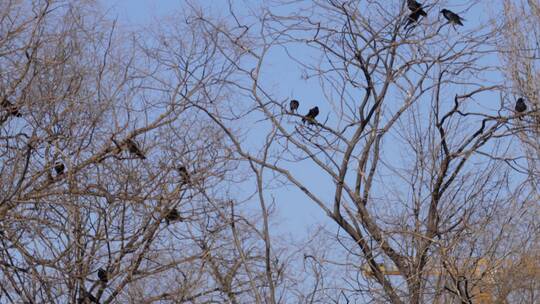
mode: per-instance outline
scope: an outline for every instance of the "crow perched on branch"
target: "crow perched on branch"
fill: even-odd
[[[527,110],[527,106],[523,98],[521,97],[517,99],[515,106],[515,108],[514,108],[517,113],[523,113]],[[524,118],[522,117],[517,118],[520,120],[521,120]]]
[[[145,155],[143,153],[136,142],[130,138],[126,140],[125,143],[130,153],[135,155],[142,159],[146,159]]]
[[[527,110],[527,106],[524,101],[524,99],[520,97],[520,98],[517,99],[515,106],[515,111],[519,113],[522,113],[526,111]]]
[[[62,162],[56,162],[54,168],[55,171],[58,176],[64,174],[65,166]]]
[[[97,275],[100,281],[105,284],[108,282],[108,275],[107,271],[102,268],[99,268],[97,272]]]
[[[444,9],[440,11],[450,24],[463,26],[462,20],[463,21],[465,20],[457,14],[447,9]]]
[[[167,214],[165,218],[166,224],[168,225],[171,223],[169,222],[181,221],[182,219],[179,213],[176,209],[177,208],[172,208]]]
[[[316,107],[310,109],[308,113],[302,118],[302,122],[305,124],[306,120],[309,124],[314,124],[316,116],[319,114],[319,110],[318,106],[314,106]]]
[[[298,100],[294,99],[293,98],[290,102],[290,109],[291,113],[295,113],[299,107],[299,105],[300,105]]]
[[[405,29],[406,29],[410,26],[416,24],[414,23],[418,22],[419,18],[421,14],[420,12],[412,12],[408,17],[407,22],[404,28]]]
[[[183,183],[190,183],[190,175],[186,167],[185,166],[181,166],[177,169],[179,173]]]
[[[21,117],[22,115],[19,111],[19,107],[18,107],[12,103],[6,98],[4,98],[1,103],[1,107],[5,109],[8,113],[10,115],[17,117]]]
[[[418,2],[414,0],[407,0],[407,5],[409,9],[412,12],[411,17],[413,14],[417,14],[418,15],[417,20],[420,15],[425,16],[427,16],[427,14],[423,9],[423,5]]]
[[[407,0],[407,5],[411,13],[407,18],[407,22],[404,28],[407,29],[407,28],[415,23],[419,20],[420,16],[427,16],[427,14],[423,9],[422,4],[414,0]]]

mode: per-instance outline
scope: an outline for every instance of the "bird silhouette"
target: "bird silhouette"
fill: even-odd
[[[12,103],[6,98],[4,98],[0,105],[8,112],[8,114],[16,117],[20,117],[23,115],[19,112],[19,108]]]
[[[463,26],[462,20],[463,21],[465,20],[457,14],[447,9],[444,9],[439,12],[442,13],[445,19],[447,19],[449,23],[458,25]]]
[[[99,268],[97,272],[98,279],[103,283],[107,283],[108,281],[108,275],[107,271],[102,268]]]
[[[419,17],[420,19],[421,14],[419,11],[411,13],[408,17],[407,22],[404,28],[405,29],[409,28],[409,26],[415,27],[414,26],[417,21],[418,23]]]
[[[427,14],[423,9],[423,5],[418,2],[414,0],[407,0],[407,5],[409,9],[413,14],[416,13],[418,14],[418,18],[421,14],[423,16],[427,16]]]
[[[142,159],[146,159],[145,155],[143,153],[136,142],[130,138],[125,141],[125,142],[129,152],[137,156]]]
[[[54,169],[56,173],[58,176],[64,174],[65,166],[64,164],[60,162],[56,162],[54,166]]]
[[[190,183],[190,175],[186,167],[185,166],[181,166],[177,169],[179,173],[183,183]]]
[[[523,98],[521,97],[517,99],[515,106],[515,111],[518,113],[522,113],[526,111],[527,110],[527,106]],[[519,117],[520,120],[522,120],[522,117]]]
[[[176,209],[177,208],[172,208],[167,214],[165,218],[166,224],[169,225],[171,221],[172,222],[177,221],[181,221],[182,219],[179,213]]]
[[[314,106],[316,107],[310,109],[308,113],[302,118],[302,122],[305,123],[306,121],[310,124],[314,124],[315,119],[318,114],[319,114],[319,110],[318,106]]]
[[[293,98],[290,102],[290,109],[291,113],[295,113],[299,107],[299,105],[300,105],[298,100],[294,99]]]
[[[520,97],[520,98],[517,99],[515,106],[515,111],[519,113],[522,113],[526,111],[527,110],[527,106],[524,101],[524,99]]]

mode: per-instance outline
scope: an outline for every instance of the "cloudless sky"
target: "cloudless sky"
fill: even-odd
[[[276,199],[276,209],[278,213],[277,225],[271,228],[273,232],[290,234],[294,237],[304,237],[315,224],[320,224],[329,221],[319,208],[314,205],[303,193],[291,186],[281,190],[277,193],[272,193]],[[157,1],[143,0],[118,0],[112,1],[100,0],[102,8],[106,10],[109,16],[118,19],[120,27],[132,30],[157,22],[168,15],[185,7],[184,0],[161,0]],[[280,54],[272,53],[269,57],[275,76],[266,78],[272,84],[265,87],[275,87],[274,95],[282,99],[296,98],[302,101],[301,109],[306,112],[309,107],[322,104],[317,102],[321,95],[321,91],[316,85],[316,81],[307,82],[301,79],[301,70],[295,67],[291,69],[286,60],[279,60],[286,57],[284,53]],[[209,1],[198,1],[200,5],[219,11],[221,7],[225,13],[228,5],[226,0],[211,0]],[[317,176],[317,172],[312,169],[304,170],[299,169],[296,173],[303,179],[309,177]],[[324,181],[319,178],[312,178],[313,184],[319,188],[331,180]],[[245,2],[241,0],[234,3],[238,5],[249,2],[249,5],[255,5],[261,1],[251,1]],[[255,200],[255,209],[260,205]]]
[[[277,99],[282,100],[293,98],[301,100],[301,114],[314,105],[321,107],[321,116],[325,115],[325,107],[329,106],[321,99],[322,93],[317,80],[307,81],[301,79],[301,70],[295,66],[291,68],[290,61],[283,52],[277,51],[270,54],[268,63],[272,66],[272,75],[266,75],[266,88],[276,88],[272,92]],[[306,236],[308,229],[316,224],[330,222],[320,209],[298,190],[292,186],[281,190],[277,193],[273,192],[276,198],[276,206],[279,213],[280,225],[271,228],[274,231],[289,233],[296,237]],[[142,28],[146,25],[156,23],[173,12],[182,10],[185,6],[185,1],[179,0],[116,0],[110,1],[100,0],[102,7],[107,10],[110,17],[118,18],[120,26],[131,30]],[[326,177],[321,176],[314,168],[299,168],[296,172],[302,181],[309,180],[309,186],[313,186],[317,189],[325,192],[322,198],[332,200],[333,182]],[[466,27],[476,23],[484,18],[487,6],[481,4],[472,9],[464,16],[466,20]],[[197,3],[212,10],[221,11],[225,15],[227,7],[227,0],[201,0]],[[241,9],[250,6],[255,6],[263,1],[238,0],[234,2]],[[464,9],[469,1],[453,1],[451,8],[457,11]],[[428,18],[437,18],[438,9],[433,9]],[[324,191],[325,187],[329,191]]]

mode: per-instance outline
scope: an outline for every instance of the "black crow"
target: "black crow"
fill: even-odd
[[[54,168],[55,171],[57,175],[61,175],[64,174],[65,166],[64,164],[60,162],[56,162]]]
[[[464,20],[464,19],[455,13],[449,10],[445,9],[444,9],[440,11],[443,15],[451,24],[455,24],[463,26],[462,20],[463,22]]]
[[[295,113],[299,107],[299,105],[300,105],[298,100],[294,99],[293,98],[290,102],[290,109],[291,113]]]
[[[137,143],[131,139],[127,139],[126,141],[126,145],[127,147],[129,152],[136,155],[137,156],[142,159],[146,159],[145,155],[142,152],[139,147]]]
[[[422,5],[418,2],[414,0],[407,0],[407,5],[409,9],[410,10],[411,10],[413,14],[417,13],[418,14],[417,20],[420,15],[425,16],[427,16],[427,14],[423,9]]]
[[[181,221],[182,219],[178,211],[174,208],[167,213],[167,214],[165,218],[166,224],[169,225],[171,221],[172,222],[177,221]]]
[[[2,107],[11,115],[16,117],[20,117],[23,115],[19,112],[19,108],[12,103],[6,98],[4,98],[1,104]]]
[[[520,97],[516,102],[515,107],[515,111],[518,113],[522,113],[526,111],[527,110],[527,106],[523,98]],[[524,118],[520,117],[518,118],[521,120]]]
[[[410,26],[414,27],[414,24],[418,21],[421,14],[419,13],[421,12],[412,12],[408,17],[407,23],[406,24],[404,28],[406,29]]]
[[[102,283],[107,283],[108,281],[108,276],[107,271],[102,268],[99,268],[97,272],[97,275],[99,279]]]
[[[519,113],[522,113],[526,111],[527,110],[527,106],[524,101],[524,99],[520,97],[516,102],[515,107],[515,111]]]
[[[310,109],[308,113],[302,118],[302,122],[305,123],[306,121],[310,124],[313,124],[317,115],[319,114],[319,110],[318,106],[315,107]]]
[[[184,166],[180,166],[178,169],[178,171],[182,180],[183,183],[189,183],[190,181],[190,175],[186,167]]]

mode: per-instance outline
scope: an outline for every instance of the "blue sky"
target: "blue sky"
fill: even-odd
[[[276,223],[272,228],[273,232],[290,234],[294,237],[303,237],[313,225],[329,221],[324,214],[298,190],[291,186],[281,190],[277,193],[272,193],[276,198],[276,206],[279,216]],[[133,30],[145,25],[158,22],[162,18],[180,9],[183,1],[171,0],[150,1],[146,0],[127,0],[105,1],[101,0],[101,6],[108,11],[109,17],[118,18],[120,27]],[[268,55],[271,59],[269,63],[272,67],[272,71],[277,71],[274,75],[264,79],[272,84],[276,89],[274,93],[284,99],[296,98],[302,101],[301,110],[307,112],[307,108],[317,105],[322,106],[317,101],[322,94],[316,81],[307,81],[301,80],[301,70],[297,68],[291,69],[287,62],[279,59],[285,58],[285,54],[279,50]],[[222,0],[200,1],[202,5],[210,4],[209,9],[219,10],[219,6],[226,8],[227,2]],[[317,176],[317,172],[312,169],[297,170],[300,177],[304,180],[308,177]],[[312,178],[313,185],[321,187],[326,182],[319,178]],[[259,207],[258,202],[254,200],[254,208]],[[237,5],[243,2],[237,0]],[[256,2],[251,0],[251,4]]]
[[[317,80],[308,81],[302,80],[302,72],[298,67],[291,68],[290,61],[283,52],[278,49],[269,54],[269,59],[266,70],[271,66],[272,74],[263,75],[267,88],[272,87],[274,96],[280,100],[295,98],[301,101],[301,113],[315,105],[321,107],[321,116],[324,117],[326,104],[321,98],[323,95],[319,84]],[[291,186],[272,193],[276,199],[276,206],[279,213],[279,225],[272,227],[275,232],[290,233],[294,236],[305,236],[310,227],[314,225],[329,222],[324,213],[304,195]],[[100,0],[103,8],[107,10],[110,17],[117,17],[121,26],[133,30],[154,23],[159,23],[161,19],[177,11],[181,10],[185,2],[181,0],[161,0],[157,1],[143,0],[122,0],[108,1]],[[323,176],[313,167],[296,168],[299,178],[304,181],[308,181],[308,185],[322,191],[323,198],[332,199],[332,187],[324,187],[329,184],[334,185],[331,180]],[[468,26],[473,26],[482,20],[487,8],[486,3],[481,3],[464,15],[466,22],[465,31]],[[197,3],[209,9],[226,15],[226,10],[219,10],[227,7],[227,0],[202,0]],[[234,2],[241,9],[255,6],[262,1],[239,0]],[[453,1],[449,7],[455,11],[466,10],[468,1]],[[430,13],[429,19],[440,18],[433,13]]]

